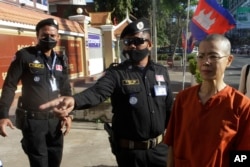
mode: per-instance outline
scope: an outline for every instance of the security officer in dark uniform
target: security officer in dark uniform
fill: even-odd
[[[99,104],[110,96],[111,98],[113,116],[112,121],[112,132],[109,133],[113,153],[115,154],[119,167],[166,167],[167,147],[162,141],[165,128],[168,122],[173,101],[173,96],[170,87],[170,82],[168,72],[164,66],[155,63],[151,60],[150,55],[152,44],[150,37],[150,26],[148,20],[141,19],[129,24],[123,31],[121,35],[124,44],[123,53],[128,59],[122,63],[113,65],[106,70],[105,75],[98,80],[95,85],[71,97],[60,97],[54,100],[40,106],[41,109],[55,107],[54,112],[61,116],[65,116],[73,109],[82,109]]]
[[[16,127],[22,130],[23,138],[21,141],[23,150],[28,156],[31,167],[59,167],[61,162],[63,150],[63,138],[62,125],[66,127],[65,134],[68,133],[71,125],[71,117],[66,117],[60,119],[54,115],[54,113],[48,110],[44,111],[39,110],[39,105],[58,97],[61,95],[71,95],[71,89],[68,77],[67,62],[64,55],[58,55],[53,49],[56,45],[59,38],[57,21],[51,18],[41,20],[36,26],[36,33],[38,41],[38,45],[24,48],[16,52],[15,58],[10,65],[2,90],[2,95],[0,101],[0,135],[7,136],[5,129],[6,125],[15,128],[9,118],[8,113],[12,102],[15,95],[15,91],[20,80],[22,84],[22,94],[19,99],[16,114]]]

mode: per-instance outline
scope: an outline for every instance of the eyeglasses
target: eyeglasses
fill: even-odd
[[[123,42],[125,46],[128,46],[132,44],[136,46],[138,46],[142,44],[144,44],[145,41],[149,41],[149,39],[140,38],[136,37],[132,38],[127,38],[123,39]]]
[[[229,57],[227,56],[219,56],[213,55],[205,56],[203,55],[199,55],[196,57],[197,61],[202,61],[209,60],[211,62],[215,62],[225,57]]]

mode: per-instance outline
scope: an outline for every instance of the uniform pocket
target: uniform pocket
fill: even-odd
[[[133,94],[141,92],[142,88],[138,85],[125,85],[127,86],[123,86],[123,93],[126,94]]]
[[[17,108],[15,114],[16,117],[15,120],[16,127],[21,130],[23,129],[25,121],[26,121],[26,116],[27,112],[26,114],[27,111],[23,109]]]

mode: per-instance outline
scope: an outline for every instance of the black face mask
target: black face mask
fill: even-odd
[[[39,45],[43,51],[44,50],[47,51],[55,47],[57,43],[57,41],[52,38],[48,36],[44,38],[39,40]]]
[[[149,55],[149,51],[148,48],[144,48],[146,49],[138,50],[123,50],[123,54],[125,57],[129,57],[129,59],[135,63],[139,63],[142,59]]]

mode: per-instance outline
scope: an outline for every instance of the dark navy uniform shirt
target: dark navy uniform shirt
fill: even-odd
[[[22,100],[23,108],[27,110],[38,111],[38,107],[42,104],[59,96],[60,95],[71,95],[71,90],[69,82],[67,69],[65,65],[64,66],[63,56],[59,56],[52,52],[50,57],[48,58],[35,47],[28,47],[20,50],[16,52],[15,60],[13,60],[8,70],[7,76],[5,80],[4,84],[2,88],[2,95],[0,101],[0,118],[7,118],[10,106],[13,100],[19,81],[21,81],[22,85]],[[53,74],[56,79],[56,82],[58,89],[57,91],[53,91],[49,81],[51,77],[51,68],[54,60],[54,56],[56,56],[55,62],[54,69],[52,69]]]
[[[170,82],[167,69],[163,66],[150,61],[147,67],[141,70],[138,66],[133,66],[129,60],[128,60],[120,64],[107,69],[104,76],[98,80],[94,86],[74,96],[76,104],[76,108],[87,108],[98,104],[111,96],[112,109],[113,113],[112,124],[115,135],[121,138],[140,141],[155,137],[163,133],[168,122],[173,101],[173,96],[170,87]],[[166,88],[166,95],[160,96],[156,96],[155,91],[155,85],[160,85]]]

